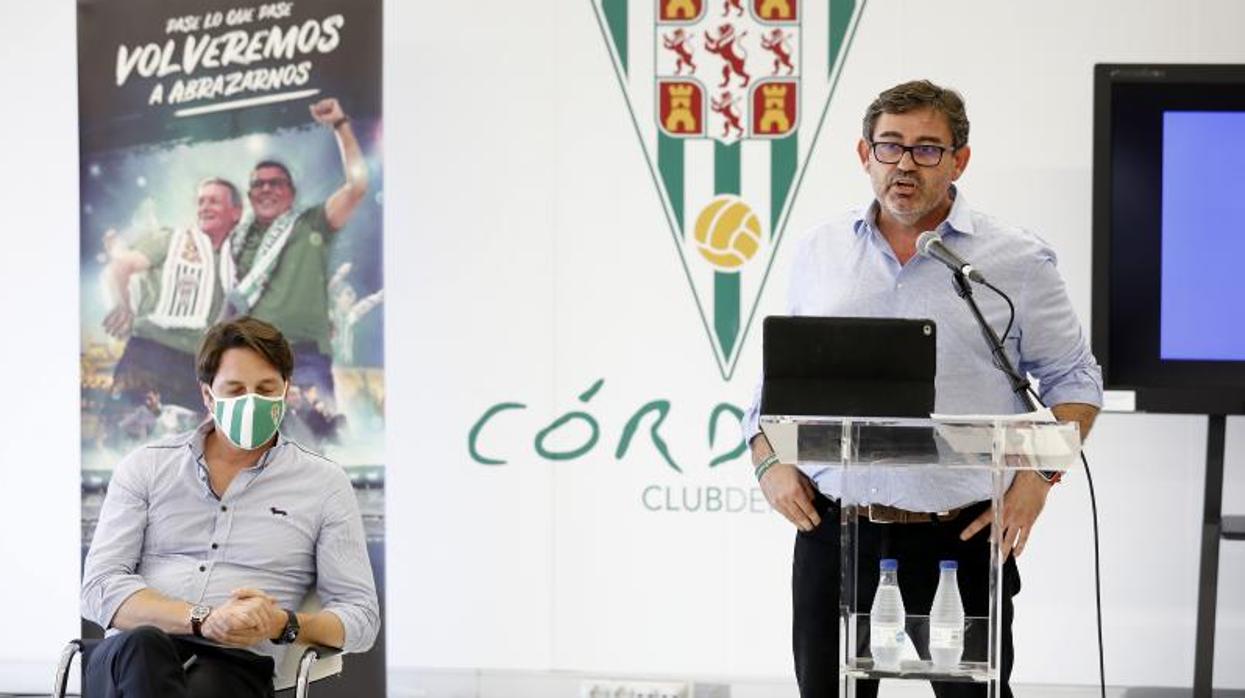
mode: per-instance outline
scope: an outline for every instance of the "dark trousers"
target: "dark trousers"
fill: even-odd
[[[879,559],[898,559],[898,579],[907,614],[928,615],[939,580],[939,560],[954,559],[960,564],[957,575],[966,616],[987,616],[989,605],[989,526],[968,541],[959,541],[960,531],[989,506],[985,501],[968,508],[952,521],[932,523],[875,524],[862,519],[859,526],[858,571],[855,608],[867,614],[877,585]],[[792,581],[793,601],[793,646],[796,674],[802,698],[837,698],[839,694],[839,655],[840,549],[840,509],[836,502],[818,493],[815,504],[823,522],[811,532],[798,532],[795,544]],[[1010,557],[1003,566],[1002,585],[1001,691],[1004,698],[1012,698],[1009,680],[1013,662],[1012,624],[1013,616],[1012,598],[1020,589],[1020,576],[1014,560]],[[931,682],[937,698],[967,698],[987,695],[987,685],[953,682]],[[857,696],[871,698],[877,695],[878,681],[857,680]],[[976,654],[984,658],[985,637],[965,639],[965,658],[973,656],[972,640],[980,639]],[[855,639],[860,657],[867,649],[867,627]],[[923,656],[926,638],[913,638]]]
[[[302,388],[316,387],[319,398],[328,402],[336,411],[335,398],[335,386],[332,370],[332,356],[321,353],[315,342],[300,342],[292,345],[294,357],[294,367],[291,383]]]
[[[84,649],[82,664],[85,668],[84,698],[271,698],[274,694],[272,681],[273,659],[241,650],[212,647],[173,637],[156,628],[144,626],[108,638]],[[186,670],[182,667],[193,655],[195,660]]]
[[[143,404],[148,392],[156,392],[160,394],[162,404],[179,406],[196,411],[203,409],[203,402],[195,371],[195,356],[166,346],[155,341],[141,337],[130,336],[122,355],[114,368],[113,389],[124,397],[131,406]]]

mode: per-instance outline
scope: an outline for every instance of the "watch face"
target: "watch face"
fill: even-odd
[[[192,620],[203,621],[211,611],[210,607],[199,605],[192,607],[190,616],[191,615]]]

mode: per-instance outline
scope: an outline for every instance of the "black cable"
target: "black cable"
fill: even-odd
[[[1091,472],[1083,447],[1079,455],[1085,470],[1091,503],[1093,535],[1096,617],[1097,638],[1100,681],[1100,698],[1105,698],[1105,662],[1104,658],[1101,595],[1100,551],[1098,510],[1096,502],[1096,495]],[[1030,387],[1029,392],[1038,403],[1045,406],[1041,399]]]
[[[1047,407],[1025,376],[1012,366],[1003,347],[1016,319],[1016,306],[1007,294],[993,284],[984,281],[980,282],[1007,302],[1007,327],[1001,338],[995,337],[994,332],[972,298],[972,289],[963,273],[957,272],[954,278],[956,291],[965,301],[981,326],[981,332],[990,346],[995,367],[1010,378],[1017,395],[1025,399],[1025,403],[1032,395],[1033,401],[1030,407],[1036,406]],[[1093,574],[1094,608],[1097,612],[1098,642],[1098,693],[1103,698],[1107,698],[1107,671],[1102,648],[1102,566],[1098,548],[1098,500],[1093,488],[1093,476],[1089,471],[1089,461],[1082,447],[1081,452],[1081,462],[1086,470],[1086,481],[1089,485],[1089,506],[1093,514]]]
[[[1100,673],[1100,696],[1105,698],[1105,666],[1103,646],[1103,633],[1101,599],[1100,566],[1099,537],[1099,527],[1096,500],[1092,477],[1087,459],[1082,448],[1081,458],[1086,474],[1090,497],[1093,516],[1095,583],[1097,622],[1099,669]]]
[[[1006,302],[1009,308],[1009,319],[1005,330],[1000,339],[1000,343],[1005,343],[1012,329],[1016,312],[1014,304],[1008,295],[992,284],[982,281],[983,285],[992,290]]]
[[[1086,471],[1086,482],[1089,486],[1089,508],[1093,515],[1093,583],[1094,609],[1097,613],[1098,643],[1098,694],[1103,698],[1107,698],[1107,663],[1103,656],[1102,645],[1102,563],[1098,548],[1098,497],[1093,490],[1093,473],[1089,472],[1089,461],[1082,447],[1081,452],[1081,463]],[[1012,321],[1016,319],[1016,307],[1005,293],[990,284],[984,284],[987,288],[999,295],[1007,302],[1007,306],[1011,311],[1011,316],[1007,320],[1007,329],[1003,333],[1000,343],[1007,341],[1007,336],[1011,331]],[[1037,404],[1047,407],[1039,394],[1026,384],[1025,388]],[[1000,370],[1006,371],[1005,367],[999,366]]]

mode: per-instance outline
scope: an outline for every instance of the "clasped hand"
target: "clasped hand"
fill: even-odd
[[[284,627],[287,621],[286,614],[275,598],[259,590],[246,588],[233,590],[229,602],[215,608],[203,623],[202,632],[205,637],[225,646],[240,648],[249,648],[264,640],[276,637]]]

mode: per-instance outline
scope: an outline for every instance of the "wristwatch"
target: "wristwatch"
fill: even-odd
[[[202,625],[213,610],[210,606],[202,605],[195,605],[191,608],[190,615],[192,634],[198,637],[203,637],[202,630]]]
[[[287,609],[284,609],[287,615],[287,622],[277,638],[271,640],[273,644],[288,644],[292,643],[297,639],[300,629],[296,613]]]

